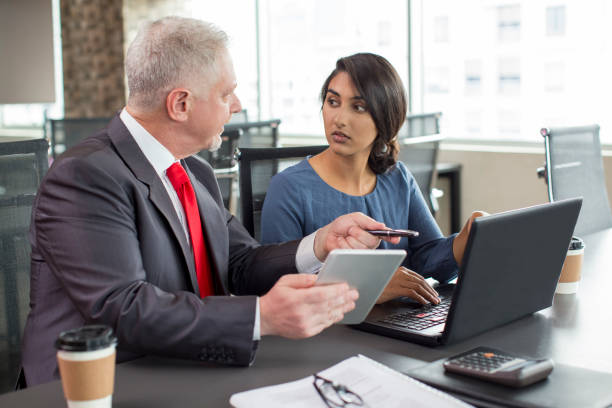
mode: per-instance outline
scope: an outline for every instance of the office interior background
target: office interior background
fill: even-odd
[[[441,132],[445,137],[438,161],[462,164],[462,219],[475,209],[496,212],[548,201],[545,182],[536,176],[536,168],[544,164],[544,145],[538,130],[543,127],[600,124],[608,189],[612,190],[612,161],[610,153],[612,119],[606,101],[612,93],[612,25],[612,3],[606,0],[381,0],[374,2],[363,0],[228,0],[1,0],[0,11],[0,136],[43,135],[44,118],[109,117],[125,105],[126,88],[122,64],[124,52],[143,21],[169,15],[189,16],[213,22],[229,34],[238,84],[237,92],[251,120],[282,119],[279,129],[282,146],[325,143],[318,96],[322,83],[340,57],[363,51],[378,53],[392,62],[405,83],[412,113],[441,112]]]

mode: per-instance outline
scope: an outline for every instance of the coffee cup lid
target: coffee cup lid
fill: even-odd
[[[109,346],[118,344],[111,327],[103,325],[89,325],[67,331],[61,332],[55,344],[57,349],[67,351],[91,351],[105,348]]]
[[[569,248],[569,250],[576,250],[583,249],[584,247],[584,243],[582,239],[578,237],[574,236],[573,236],[570,243]]]

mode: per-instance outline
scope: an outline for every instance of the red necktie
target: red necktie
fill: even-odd
[[[167,169],[166,174],[178,195],[186,215],[189,232],[191,239],[195,262],[197,278],[200,291],[201,298],[211,295],[213,295],[213,291],[210,267],[202,230],[202,225],[195,195],[192,185],[187,174],[181,164],[176,162]]]

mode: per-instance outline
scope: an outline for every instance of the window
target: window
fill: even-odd
[[[498,38],[500,42],[515,42],[520,40],[520,30],[521,26],[520,11],[520,5],[513,5],[509,6],[501,6],[497,8],[498,20]]]
[[[564,82],[565,72],[565,65],[563,61],[556,61],[544,64],[544,75],[545,81],[544,86],[544,90],[548,92],[559,92],[564,90],[565,80]]]
[[[448,24],[448,16],[439,16],[434,19],[434,41],[440,43],[444,43],[449,41]]]
[[[478,137],[482,131],[482,112],[479,110],[468,110],[465,114],[465,129],[467,133],[473,137]]]
[[[499,60],[499,84],[498,89],[500,95],[507,95],[518,94],[520,91],[521,80],[520,65],[520,61],[516,58],[504,58]]]
[[[497,1],[464,0],[459,7],[454,0],[411,0],[412,81],[413,112],[443,112],[442,131],[450,138],[475,138],[494,141],[521,140],[542,143],[538,131],[543,127],[576,126],[596,123],[601,126],[601,138],[604,143],[612,143],[612,117],[609,113],[608,100],[612,90],[609,74],[612,70],[612,26],[608,23],[612,18],[612,6],[608,0],[551,0],[543,3],[524,0]],[[456,24],[448,31],[448,44],[437,43],[435,32],[436,21],[443,14],[449,21],[474,22],[478,24]]]
[[[258,93],[256,15],[255,1],[225,2],[213,0],[160,0],[152,2],[145,2],[138,0],[124,0],[124,41],[127,47],[135,37],[143,21],[156,19],[171,15],[201,19],[215,24],[228,34],[230,41],[229,46],[233,61],[238,85],[236,91],[248,116],[249,120],[257,120],[259,115],[258,108]]]
[[[10,104],[8,105],[3,105],[0,114],[0,119],[3,127],[10,128],[17,128],[40,127],[42,126],[45,115],[46,104]]]
[[[521,121],[520,115],[520,111],[516,109],[500,109],[498,113],[498,130],[501,135],[515,135],[520,133],[521,129],[520,125]]]
[[[556,6],[552,7],[546,7],[546,32],[548,36],[561,36],[565,34],[565,6]]]
[[[480,60],[469,60],[465,62],[465,91],[466,95],[479,95],[482,91],[482,65]]]
[[[378,39],[378,46],[382,47],[391,45],[392,41],[391,24],[387,21],[378,21],[378,33],[377,37]]]
[[[612,68],[612,9],[609,0],[549,0],[542,2],[523,0],[463,0],[460,4],[453,0],[382,0],[375,3],[364,0],[305,1],[295,0],[247,0],[239,2],[221,2],[214,0],[124,0],[125,42],[131,42],[141,21],[172,14],[194,17],[214,22],[228,33],[231,39],[231,51],[238,80],[237,92],[251,120],[281,118],[281,137],[322,137],[319,90],[338,58],[357,52],[372,52],[382,55],[394,65],[410,92],[413,112],[443,112],[442,128],[449,137],[527,140],[540,141],[538,130],[544,126],[564,126],[599,123],[603,142],[612,142],[612,121],[607,100],[612,91],[612,83],[608,78]],[[3,128],[40,128],[45,114],[62,117],[61,55],[57,52],[56,62],[58,103],[51,105],[0,105],[0,136]],[[408,39],[411,43],[411,64],[408,68]],[[409,34],[407,16],[412,16]],[[53,0],[55,10],[60,0]],[[408,84],[408,71],[412,82]]]
[[[431,67],[426,71],[428,71],[427,80],[427,84],[426,88],[428,93],[435,94],[444,94],[449,92],[450,72],[449,67]]]
[[[333,69],[338,58],[358,52],[372,52],[387,58],[400,75],[405,86],[407,85],[407,1],[383,0],[376,2],[364,0],[316,0],[312,1],[290,0],[281,1],[261,0],[260,5],[261,49],[262,113],[264,117],[282,118],[281,129],[282,135],[323,135],[319,91],[325,79]]]

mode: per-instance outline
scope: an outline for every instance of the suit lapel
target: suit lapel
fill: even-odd
[[[197,280],[195,261],[187,237],[178,217],[175,209],[161,180],[158,177],[150,186],[149,197],[151,201],[164,216],[170,225],[173,234],[179,243],[188,268],[188,271],[193,290],[199,297],[199,286]]]
[[[229,251],[228,244],[228,233],[224,213],[209,192],[198,180],[190,170],[187,165],[183,164],[191,181],[195,192],[203,228],[203,232],[208,250],[208,256],[211,263],[212,270],[216,271],[224,293],[228,293],[228,283],[227,268],[222,266],[227,265],[227,255]]]
[[[122,159],[133,173],[137,179],[149,187],[149,199],[167,221],[173,234],[179,243],[184,258],[188,268],[188,272],[192,286],[193,291],[199,295],[199,287],[197,281],[195,262],[188,241],[169,196],[161,180],[121,120],[118,115],[111,121],[109,128],[109,135]]]

